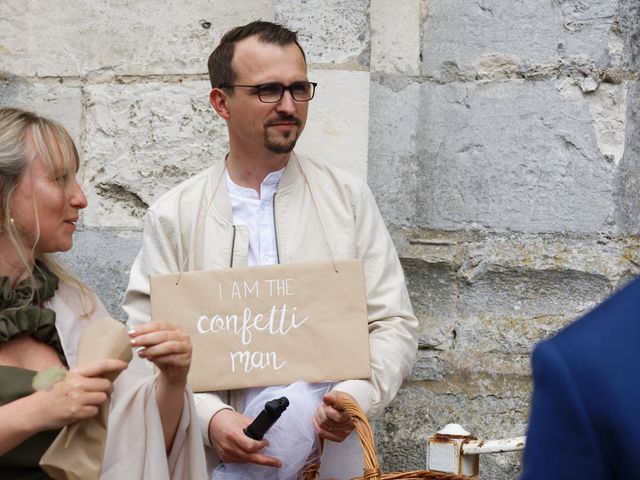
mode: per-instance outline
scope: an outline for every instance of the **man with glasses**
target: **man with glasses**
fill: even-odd
[[[225,159],[167,193],[152,206],[147,214],[142,248],[132,268],[125,304],[131,326],[149,320],[149,276],[168,272],[338,259],[362,258],[364,262],[372,374],[368,380],[349,380],[338,383],[319,406],[313,422],[316,432],[328,441],[341,442],[354,430],[348,416],[332,407],[340,398],[350,397],[356,400],[369,416],[377,416],[393,398],[412,368],[417,348],[417,322],[412,311],[397,254],[369,189],[365,183],[347,173],[328,166],[322,158],[310,159],[295,155],[293,149],[305,126],[309,103],[313,98],[317,84],[308,80],[306,58],[294,32],[271,22],[257,21],[228,31],[209,58],[208,65],[212,88],[210,98],[213,109],[228,123],[229,151]],[[267,443],[248,438],[242,431],[252,420],[237,412],[255,389],[195,395],[205,444],[214,448],[213,461],[244,462],[280,467],[281,460],[260,453]]]

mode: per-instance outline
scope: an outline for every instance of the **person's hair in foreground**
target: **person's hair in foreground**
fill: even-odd
[[[233,70],[232,63],[236,44],[242,40],[253,36],[257,36],[259,40],[267,44],[286,45],[293,43],[299,48],[304,60],[306,61],[305,53],[298,41],[297,32],[292,31],[281,25],[270,22],[260,21],[255,21],[243,26],[237,27],[227,32],[221,39],[219,44],[211,54],[208,61],[208,69],[212,88],[218,88],[223,85],[229,85],[234,83],[236,79],[236,74]]]

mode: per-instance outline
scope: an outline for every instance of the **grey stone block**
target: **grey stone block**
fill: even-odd
[[[611,145],[599,145],[593,127],[607,122],[592,118],[590,100],[563,84],[550,81],[528,82],[505,82],[486,84],[410,85],[399,90],[381,85],[372,84],[369,179],[386,220],[395,225],[445,229],[484,228],[534,232],[556,231],[581,232],[611,231],[615,210],[612,182],[615,166],[603,153],[616,149]]]
[[[419,139],[417,135],[420,108],[420,104],[417,100],[420,96],[420,85],[414,83],[398,90],[373,80],[371,84],[368,182],[375,195],[382,214],[388,224],[396,226],[413,226],[417,209],[421,207],[416,204],[416,196],[423,174],[418,157]]]
[[[552,82],[523,83],[502,82],[489,85],[451,85],[441,86],[425,85],[422,110],[424,119],[420,124],[420,158],[424,176],[417,196],[417,204],[423,207],[412,220],[418,224],[447,229],[458,228],[490,228],[533,232],[556,231],[595,232],[607,230],[613,214],[613,199],[611,187],[612,166],[603,159],[597,147],[593,132],[593,124],[586,102],[564,98]]]
[[[423,74],[449,81],[457,75],[472,75],[487,54],[511,58],[514,63],[521,66],[555,63],[558,58],[573,58],[588,59],[601,65],[609,64],[609,40],[617,12],[617,2],[609,0],[598,0],[587,2],[575,0],[556,2],[505,2],[501,0],[475,1],[455,0],[433,0],[428,2],[423,38]]]
[[[4,70],[17,75],[29,76],[142,75],[176,73],[181,75],[207,73],[207,58],[224,32],[230,28],[258,18],[270,18],[272,14],[271,2],[267,0],[236,0],[232,3],[220,0],[195,0],[188,2],[175,2],[167,0],[125,0],[120,2],[71,0],[62,3],[43,0],[7,0],[0,3],[0,64]]]
[[[455,321],[457,316],[458,290],[456,274],[462,260],[458,248],[454,245],[417,245],[413,244],[404,248],[400,253],[407,282],[407,286],[415,313],[420,321],[419,345],[424,347],[441,348],[449,348],[452,344]]]
[[[406,75],[417,75],[419,70],[419,61],[421,46],[421,28],[423,21],[423,2],[419,0],[406,0],[399,2],[392,0],[372,0],[370,10],[371,48],[371,71],[400,72]]]
[[[173,83],[148,82],[125,85],[96,84],[86,87],[87,105],[87,141],[84,149],[85,167],[85,186],[90,205],[85,217],[85,225],[93,227],[139,228],[146,209],[156,198],[174,186],[224,158],[227,150],[227,135],[225,123],[217,115],[209,103],[209,85],[204,81],[186,81]]]
[[[61,259],[77,277],[88,285],[96,294],[114,318],[125,321],[126,315],[121,306],[128,282],[130,267],[141,246],[141,234],[137,231],[118,231],[80,228],[74,236],[74,248],[68,252],[59,255]]]
[[[295,0],[274,0],[273,4],[275,21],[297,31],[299,40],[305,52],[308,62],[312,64],[348,64],[354,70],[366,69],[369,64],[370,45],[369,14],[370,0],[307,0],[303,2]]]
[[[621,279],[637,274],[637,268],[625,258],[625,242],[599,243],[597,239],[581,240],[555,239],[551,237],[536,239],[526,237],[528,241],[495,239],[469,245],[469,252],[460,271],[460,318],[456,325],[456,348],[475,349],[487,352],[528,353],[536,342],[554,333],[568,323],[589,310],[613,292]]]
[[[628,94],[628,103],[626,123],[626,138],[624,154],[615,177],[616,193],[616,223],[618,231],[625,234],[640,235],[640,82],[636,81],[630,88]]]
[[[626,67],[631,70],[637,73],[640,71],[640,4],[635,0],[619,0],[619,10],[618,23],[624,39],[624,55]]]
[[[528,355],[537,342],[554,334],[577,317],[579,315],[571,316],[555,315],[535,316],[528,319],[475,311],[472,315],[462,317],[455,325],[456,339],[456,348],[472,353],[478,359],[482,359],[487,352],[500,352],[510,355],[518,354]]]
[[[431,350],[419,349],[417,355],[416,361],[412,370],[410,380],[442,380],[444,377],[444,367],[443,352]]]
[[[60,123],[67,129],[79,149],[81,145],[83,113],[82,100],[82,94],[78,85],[72,82],[56,81],[31,81],[11,75],[3,78],[0,66],[0,106],[21,108],[55,120]]]
[[[497,454],[486,454],[480,456],[480,470],[481,474],[480,479],[485,480],[496,480],[500,479],[509,480],[516,479],[521,475],[523,452],[518,450],[517,452],[508,452]]]
[[[587,102],[565,97],[552,82],[499,82],[483,85],[441,85],[425,84],[421,94],[421,114],[417,133],[420,177],[417,192],[406,191],[417,207],[411,222],[424,227],[446,229],[482,228],[531,232],[598,232],[611,230],[614,211],[614,203],[611,182],[614,167],[602,157],[595,138],[593,121]]]
[[[533,318],[562,313],[570,315],[580,314],[591,308],[611,292],[612,286],[607,278],[582,272],[559,270],[539,271],[523,269],[509,269],[496,266],[496,270],[488,270],[474,279],[473,283],[462,286],[460,293],[462,316],[484,314],[489,322],[494,317]]]
[[[477,386],[473,387],[470,393],[493,395],[496,388],[500,388],[500,394],[506,396],[517,396],[523,393],[516,389],[521,386],[518,382],[511,384],[509,378],[514,375],[528,377],[530,373],[530,357],[529,352],[510,352],[502,351],[482,352],[473,346],[466,348],[457,347],[452,350],[437,352],[441,365],[444,379],[449,378],[467,378],[472,385],[477,381]],[[497,384],[487,383],[486,379],[491,379]],[[416,380],[430,380],[425,378]]]
[[[528,355],[535,343],[547,337],[590,309],[639,273],[637,240],[629,239],[610,239],[598,236],[575,238],[555,235],[473,234],[469,232],[447,233],[416,230],[405,232],[409,239],[400,252],[414,309],[421,324],[418,344],[425,349],[472,351],[481,356],[488,352],[501,352],[505,354]],[[435,375],[434,358],[425,357],[426,364],[416,366],[426,372],[426,378]],[[439,362],[445,357],[437,356]]]

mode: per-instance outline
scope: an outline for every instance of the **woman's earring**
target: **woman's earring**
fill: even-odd
[[[12,225],[16,224],[15,223],[15,221],[13,217],[10,217],[9,222]],[[1,234],[4,230],[0,221],[0,232]]]

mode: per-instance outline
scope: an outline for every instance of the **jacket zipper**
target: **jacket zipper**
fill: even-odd
[[[230,268],[233,268],[233,262],[235,246],[236,232],[236,227],[237,226],[233,225],[233,231],[231,247],[230,264]]]
[[[275,202],[277,193],[274,193],[273,198],[272,196],[273,208],[273,220],[274,230],[275,244],[276,250],[277,264],[280,264],[279,246],[278,243],[277,227],[276,216],[276,206]]]

